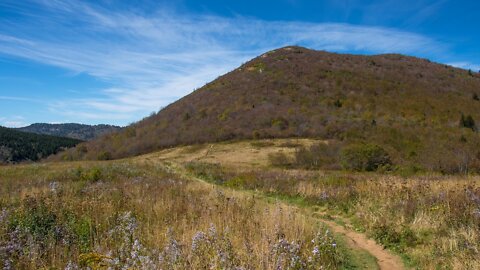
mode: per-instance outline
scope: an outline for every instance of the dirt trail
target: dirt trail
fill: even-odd
[[[398,270],[405,269],[401,260],[398,256],[392,254],[387,250],[386,250],[372,239],[368,239],[364,234],[353,231],[346,228],[331,221],[319,218],[322,222],[329,226],[334,232],[340,234],[344,236],[350,246],[354,248],[359,248],[368,252],[377,259],[377,263],[381,269],[390,270]]]
[[[168,150],[151,155],[143,156],[145,159],[161,162],[168,167],[179,176],[202,182],[209,185],[214,185],[187,173],[181,164],[187,161],[203,159],[201,161],[220,161],[227,164],[231,161],[235,162],[237,166],[241,164],[245,166],[259,165],[265,162],[267,153],[279,151],[272,147],[261,149],[264,151],[259,151],[255,150],[250,147],[244,147],[247,143],[242,142],[234,144],[236,146],[228,145],[216,145],[214,151],[211,146],[207,149],[200,149],[194,153],[185,152],[185,147]],[[379,268],[383,270],[400,270],[405,268],[399,256],[393,254],[371,239],[364,234],[357,232],[336,223],[326,218],[321,217],[326,213],[316,212],[310,211],[316,219],[330,227],[332,231],[343,236],[347,243],[352,249],[363,250],[375,257]],[[249,193],[249,191],[236,190],[236,192],[243,193]],[[348,223],[340,217],[338,219]],[[236,144],[245,144],[240,147]],[[235,152],[230,150],[235,147]],[[243,151],[238,151],[238,149],[243,149]]]
[[[401,260],[398,256],[394,255],[371,239],[368,239],[364,234],[350,230],[332,221],[316,216],[315,218],[330,227],[333,232],[343,235],[346,240],[348,245],[353,248],[358,249],[365,250],[377,259],[377,263],[380,269],[385,270],[400,270],[405,269]],[[172,164],[170,167],[177,173],[183,177],[213,185],[199,178],[192,176],[185,172],[181,165],[176,164]],[[242,191],[236,191],[239,192],[244,192]]]

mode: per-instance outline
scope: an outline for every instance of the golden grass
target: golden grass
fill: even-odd
[[[237,189],[247,189],[262,192],[268,196],[281,197],[294,203],[309,207],[318,206],[334,216],[348,217],[352,224],[388,248],[404,256],[407,264],[424,269],[446,268],[459,269],[480,269],[479,253],[480,249],[480,176],[446,176],[432,173],[404,178],[396,175],[331,171],[286,170],[264,166],[237,166],[230,160],[242,159],[248,145],[239,143],[229,145],[228,160],[217,155],[218,159],[202,160],[186,164],[191,171],[219,184]],[[210,164],[221,164],[220,168],[209,169]],[[282,151],[281,147],[277,147],[275,151]]]
[[[267,203],[254,197],[241,194],[198,181],[193,181],[172,173],[172,168],[167,165],[142,159],[142,162],[123,161],[107,162],[85,162],[13,166],[0,168],[0,266],[9,269],[35,269],[47,267],[54,269],[79,267],[97,269],[128,267],[132,269],[232,269],[237,266],[249,269],[278,269],[292,264],[310,269],[317,269],[321,266],[331,269],[339,267],[343,256],[333,245],[334,239],[328,235],[320,224],[300,214],[295,208]],[[320,248],[320,256],[313,252],[315,247]]]

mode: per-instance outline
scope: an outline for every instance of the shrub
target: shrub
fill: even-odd
[[[207,181],[218,184],[222,184],[230,178],[221,166],[220,164],[213,164],[201,162],[190,162],[185,165],[186,169],[191,173]]]
[[[392,164],[390,158],[388,154],[381,146],[374,144],[353,144],[342,149],[340,156],[341,163],[344,169],[358,171],[374,171],[381,167],[386,167]]]
[[[102,177],[102,171],[100,168],[96,167],[90,169],[89,170],[84,172],[81,176],[83,180],[90,182],[94,182],[99,181]]]
[[[136,130],[135,126],[130,126],[125,129],[125,134],[127,138],[131,138],[136,136]]]
[[[270,153],[268,156],[269,161],[272,166],[279,167],[288,167],[292,165],[292,162],[286,154],[282,152],[277,152],[275,153]]]
[[[341,108],[343,105],[342,101],[338,99],[334,102],[334,106],[338,108]]]
[[[273,127],[278,128],[280,130],[284,130],[288,128],[289,124],[288,120],[285,119],[281,117],[279,118],[273,119],[271,124],[272,126]]]
[[[460,126],[462,127],[472,129],[474,132],[476,128],[476,126],[472,116],[470,115],[465,116],[464,114],[461,115]]]
[[[336,164],[338,164],[338,155],[339,149],[337,144],[330,144],[320,143],[312,145],[308,148],[302,147],[296,149],[295,156],[295,162],[296,166],[309,169],[316,169],[321,168],[327,166],[331,168],[335,167]]]
[[[106,151],[103,151],[99,153],[97,157],[98,160],[110,160],[112,158],[111,153]]]

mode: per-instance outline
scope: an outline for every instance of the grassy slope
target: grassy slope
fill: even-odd
[[[478,74],[412,57],[397,55],[362,56],[334,54],[295,47],[289,47],[272,51],[254,59],[152,115],[118,133],[87,143],[86,151],[71,151],[63,157],[78,159],[117,158],[146,153],[174,145],[260,137],[314,137],[347,141],[372,141],[385,146],[397,164],[414,165],[436,170],[449,170],[461,157],[479,163],[477,152],[469,149],[479,148],[480,140],[472,130],[458,127],[461,114],[472,115],[474,120],[480,120],[480,102],[472,97],[480,90],[480,78]]]

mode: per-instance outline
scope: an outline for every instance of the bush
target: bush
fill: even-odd
[[[90,182],[94,182],[99,181],[102,177],[102,171],[100,168],[96,167],[90,169],[89,170],[84,172],[81,176],[83,180]]]
[[[461,116],[460,125],[462,127],[472,129],[474,132],[476,128],[476,126],[472,116],[470,115],[465,116],[465,115],[462,114]]]
[[[345,147],[341,152],[340,157],[341,163],[344,169],[358,171],[374,171],[382,167],[387,167],[392,164],[390,158],[388,154],[381,146],[374,144],[356,144]]]
[[[268,156],[269,161],[272,166],[279,167],[288,167],[292,165],[292,162],[286,154],[282,152],[277,152],[275,153],[270,153]]]
[[[99,153],[97,157],[98,160],[108,160],[112,159],[111,153],[106,151],[103,151]]]
[[[298,148],[295,153],[295,163],[297,167],[309,169],[316,169],[323,168],[327,167],[331,169],[337,167],[338,161],[338,155],[339,149],[338,144],[331,143],[331,144],[320,143],[312,145],[308,148],[302,147]]]
[[[188,171],[196,176],[205,180],[209,182],[218,184],[222,184],[230,178],[224,170],[220,164],[215,164],[200,162],[190,162],[185,165],[185,167]]]

